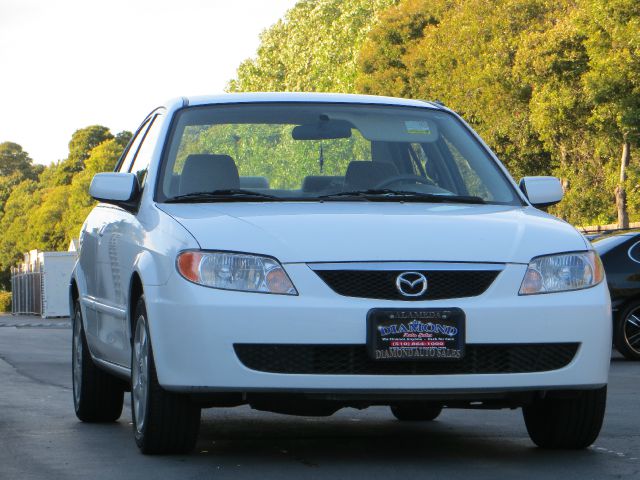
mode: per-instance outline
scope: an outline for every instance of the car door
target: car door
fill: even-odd
[[[87,278],[87,287],[88,301],[85,302],[86,312],[87,333],[94,355],[101,359],[116,363],[124,346],[120,317],[121,310],[118,299],[122,288],[120,274],[110,261],[115,245],[110,237],[114,222],[120,221],[122,209],[113,205],[102,203],[95,208],[90,215],[83,230],[81,264]],[[149,116],[138,129],[116,167],[117,172],[128,172],[151,123]]]
[[[150,227],[144,219],[144,211],[129,211],[113,205],[107,215],[108,219],[98,241],[98,267],[97,284],[104,306],[99,315],[101,324],[106,334],[104,348],[110,362],[127,367],[130,365],[130,351],[128,313],[129,286],[135,260],[138,255],[144,248],[145,233]],[[148,127],[128,171],[136,174],[141,192],[146,188],[146,173],[158,140],[163,117],[162,113],[156,112],[150,118]]]

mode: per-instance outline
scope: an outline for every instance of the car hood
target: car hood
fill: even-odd
[[[271,255],[284,263],[366,261],[429,261],[527,263],[535,256],[560,252],[583,250],[589,247],[583,237],[569,224],[531,207],[447,204],[362,202],[297,202],[257,203],[234,202],[199,204],[158,204],[158,208],[170,215],[192,234],[203,249],[237,251]]]

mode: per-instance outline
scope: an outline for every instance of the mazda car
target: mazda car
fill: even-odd
[[[295,415],[328,416],[340,409],[386,406],[399,422],[433,421],[445,409],[522,408],[525,426],[533,442],[542,448],[585,448],[597,438],[604,417],[611,346],[611,305],[601,261],[591,245],[573,226],[543,211],[563,198],[560,181],[552,177],[524,177],[517,185],[497,157],[461,117],[438,102],[360,95],[277,93],[245,93],[175,99],[152,111],[139,126],[114,171],[95,175],[89,193],[99,202],[87,217],[80,235],[80,254],[68,288],[73,321],[73,399],[77,417],[84,422],[114,422],[121,416],[125,392],[130,392],[134,438],[145,454],[188,452],[196,445],[202,408],[248,405],[254,409]]]

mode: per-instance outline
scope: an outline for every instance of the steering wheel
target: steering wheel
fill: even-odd
[[[380,189],[389,185],[402,181],[411,181],[417,183],[428,185],[437,186],[432,180],[421,176],[415,175],[397,175],[392,177],[385,179],[379,183],[375,187],[376,189]]]

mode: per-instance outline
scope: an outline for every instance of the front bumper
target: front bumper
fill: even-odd
[[[165,389],[188,392],[227,391],[246,392],[252,391],[340,392],[425,392],[434,393],[487,391],[491,392],[599,387],[607,383],[611,348],[611,316],[609,294],[605,283],[586,290],[533,296],[517,296],[526,266],[518,264],[507,265],[486,292],[477,297],[419,302],[407,302],[344,297],[335,293],[305,264],[287,264],[285,268],[299,292],[299,297],[215,290],[190,283],[174,273],[165,285],[145,287],[150,332],[159,382]],[[461,308],[466,314],[466,344],[507,344],[578,343],[577,352],[568,365],[558,369],[525,373],[459,374],[442,373],[425,375],[385,374],[336,374],[270,373],[249,369],[238,359],[234,344],[282,344],[365,345],[367,312],[373,308]]]

